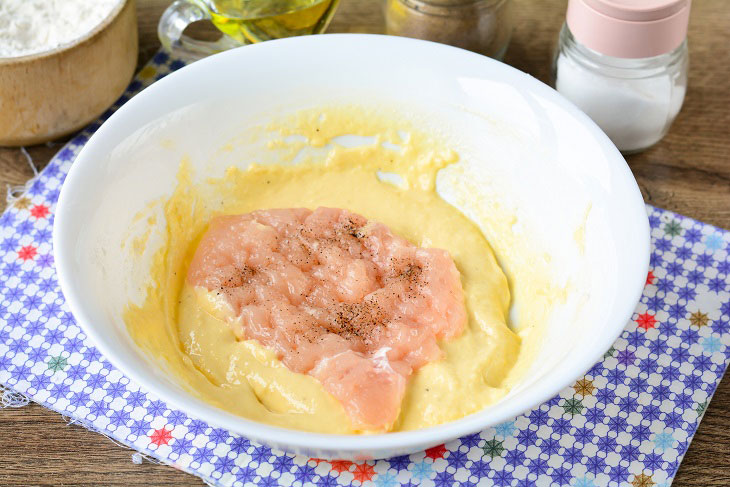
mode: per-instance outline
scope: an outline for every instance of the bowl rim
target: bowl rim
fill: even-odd
[[[70,309],[81,327],[101,353],[117,368],[147,391],[152,392],[170,405],[213,425],[223,427],[264,443],[284,445],[291,450],[326,450],[353,454],[372,450],[413,451],[477,432],[515,417],[553,397],[590,369],[616,340],[630,319],[643,291],[649,266],[650,238],[648,219],[639,187],[623,157],[607,137],[589,117],[547,85],[527,74],[503,63],[463,49],[422,40],[373,34],[327,34],[276,40],[237,48],[203,59],[171,73],[139,93],[111,116],[85,144],[69,171],[60,193],[53,231],[54,250],[59,283]],[[96,332],[93,321],[86,311],[70,264],[74,258],[74,236],[64,230],[64,222],[74,217],[68,203],[70,193],[82,190],[83,167],[96,163],[89,155],[111,138],[118,123],[172,84],[187,76],[194,77],[197,70],[205,71],[236,57],[244,57],[255,50],[278,50],[295,43],[309,43],[311,48],[327,48],[329,43],[341,49],[343,45],[366,49],[375,43],[388,44],[388,48],[427,50],[430,56],[461,56],[470,63],[491,64],[491,70],[504,71],[507,75],[524,79],[532,91],[542,95],[579,120],[597,141],[611,163],[611,174],[620,177],[625,186],[630,205],[638,211],[626,216],[633,219],[632,226],[636,231],[636,249],[646,249],[633,259],[628,278],[622,279],[633,284],[623,287],[626,304],[613,303],[611,309],[616,320],[607,320],[606,331],[595,347],[595,354],[586,357],[558,379],[541,382],[517,400],[513,398],[508,408],[500,403],[457,420],[423,429],[366,435],[316,433],[279,427],[257,422],[219,409],[188,394],[173,390],[135,364],[126,364],[111,340]]]
[[[48,50],[36,52],[21,56],[9,57],[4,57],[0,56],[0,68],[11,65],[28,63],[37,61],[55,56],[71,50],[85,43],[100,34],[118,18],[125,7],[136,0],[118,0],[110,12],[91,30],[82,36],[69,42]]]

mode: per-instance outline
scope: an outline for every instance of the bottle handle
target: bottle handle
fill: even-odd
[[[204,41],[193,39],[183,33],[187,26],[196,21],[212,19],[210,13],[204,3],[199,0],[176,0],[163,12],[158,25],[158,36],[163,47],[173,54],[186,59],[199,59],[242,44],[223,34],[218,41]]]

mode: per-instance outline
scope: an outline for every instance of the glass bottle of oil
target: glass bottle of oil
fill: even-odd
[[[322,32],[329,21],[339,0],[276,0],[265,2],[254,2],[242,0],[211,0],[212,8],[211,15],[213,24],[225,34],[241,42],[257,42],[286,37],[313,34]]]
[[[158,28],[158,34],[163,45],[178,54],[196,57],[200,57],[241,45],[286,37],[321,33],[326,29],[339,3],[339,0],[176,0],[162,15]],[[210,20],[225,36],[214,42],[196,40],[184,35],[183,31],[190,23],[205,19]]]

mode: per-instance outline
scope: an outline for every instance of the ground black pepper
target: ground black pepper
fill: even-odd
[[[512,6],[510,0],[387,0],[385,7],[386,29],[387,34],[430,40],[467,49],[499,59],[504,55],[512,32]]]

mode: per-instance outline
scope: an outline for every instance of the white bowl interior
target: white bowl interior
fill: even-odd
[[[270,42],[226,52],[184,68],[139,94],[107,121],[82,151],[66,180],[59,204],[54,235],[61,284],[72,311],[102,352],[120,369],[149,390],[192,415],[280,448],[323,457],[357,458],[382,457],[415,451],[506,420],[554,395],[588,369],[613,342],[632,312],[646,275],[648,255],[648,226],[640,193],[621,155],[591,121],[547,86],[501,63],[459,49],[407,39],[359,35],[330,35]],[[139,301],[149,274],[149,258],[163,241],[155,231],[142,259],[130,255],[119,243],[146,229],[134,216],[143,211],[153,211],[173,192],[181,159],[187,155],[199,177],[220,176],[225,168],[274,159],[263,143],[252,143],[245,136],[253,127],[299,109],[342,103],[386,106],[422,122],[424,130],[437,132],[452,142],[464,162],[472,196],[463,198],[463,180],[440,181],[439,191],[477,221],[485,204],[516,217],[510,230],[526,251],[542,256],[554,283],[566,290],[566,299],[552,310],[531,369],[503,401],[460,421],[421,431],[364,437],[341,437],[288,431],[252,422],[226,413],[191,396],[166,372],[159,359],[146,355],[132,342],[121,316],[129,300]],[[515,266],[497,227],[486,222],[481,226],[508,275]],[[155,223],[162,230],[164,218]],[[225,144],[234,150],[220,151]]]

